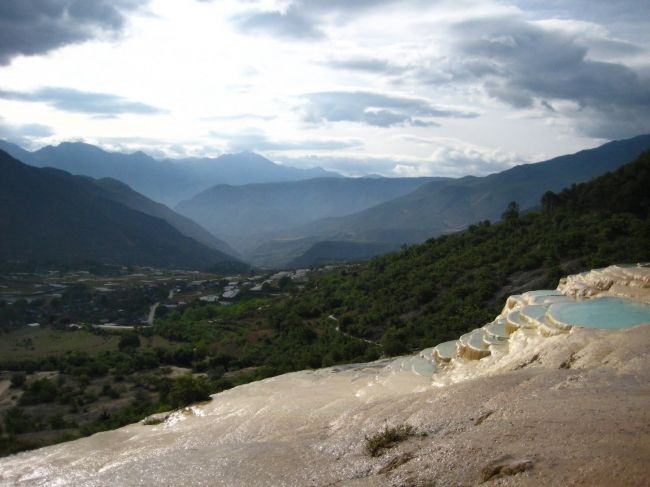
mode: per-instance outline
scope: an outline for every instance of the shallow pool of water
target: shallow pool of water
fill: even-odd
[[[569,303],[559,303],[551,305],[548,312],[553,319],[562,323],[577,326],[605,329],[618,329],[630,327],[650,322],[650,305],[619,298],[609,297],[600,298]]]

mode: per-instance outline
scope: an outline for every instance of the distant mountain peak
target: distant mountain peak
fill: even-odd
[[[257,162],[269,165],[277,166],[277,164],[265,157],[261,155],[251,151],[243,151],[243,152],[228,154],[223,154],[216,159],[217,161],[221,161],[237,159],[244,160],[248,162]]]
[[[141,151],[126,153],[106,150],[84,142],[63,142],[55,146],[50,145],[33,152],[26,151],[15,144],[0,141],[0,147],[27,164],[38,167],[53,167],[78,175],[84,175],[96,178],[110,177],[121,181],[147,197],[172,207],[180,201],[190,198],[212,186],[220,184],[236,185],[303,180],[319,176],[341,177],[336,173],[320,168],[304,169],[278,164],[253,151],[246,151],[235,154],[224,154],[216,158],[194,157],[175,159],[164,158],[159,160]]]
[[[109,152],[99,147],[85,142],[79,141],[67,141],[59,143],[57,146],[46,146],[49,147],[53,147],[67,149],[73,148],[76,149],[80,149],[88,151],[99,152],[105,153]]]

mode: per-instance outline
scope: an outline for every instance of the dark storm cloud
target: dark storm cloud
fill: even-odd
[[[48,87],[29,92],[22,92],[6,90],[0,90],[0,99],[28,102],[42,102],[66,112],[81,113],[108,117],[123,114],[135,114],[150,115],[164,113],[161,109],[139,102],[130,101],[116,95],[111,94],[80,91],[68,88],[54,87]]]
[[[521,0],[514,2],[524,11],[519,15],[478,18],[456,24],[448,31],[448,52],[436,58],[421,58],[418,63],[406,64],[399,60],[369,56],[338,59],[325,62],[328,67],[381,76],[398,89],[408,86],[481,86],[487,94],[519,109],[544,108],[548,116],[569,119],[579,132],[589,136],[608,139],[632,136],[650,130],[650,70],[624,64],[633,57],[647,55],[648,24],[650,16],[647,0],[624,0],[620,3],[591,0]],[[323,110],[322,119],[332,120],[345,118],[383,126],[398,124],[401,116],[407,124],[405,113],[387,108],[388,112],[372,111],[369,118],[376,116],[379,120],[365,120],[366,112],[353,104],[346,108],[330,102],[331,107]],[[320,111],[316,110],[311,117],[317,119]],[[533,20],[545,20],[539,24]]]
[[[303,119],[308,122],[314,123],[347,121],[363,123],[374,126],[387,127],[398,125],[407,125],[428,126],[437,125],[430,118],[446,118],[450,117],[459,118],[471,118],[479,116],[475,113],[460,110],[441,108],[426,100],[359,91],[355,92],[333,91],[307,94],[302,97],[308,102],[304,108]]]
[[[0,65],[6,65],[17,55],[39,55],[68,44],[79,43],[103,35],[115,35],[121,32],[126,23],[125,16],[128,12],[136,9],[150,0],[1,0],[0,5]]]
[[[538,103],[558,101],[574,102],[576,106],[572,115],[579,121],[586,119],[580,130],[591,136],[607,138],[633,135],[650,129],[650,81],[623,64],[597,61],[588,58],[588,48],[570,34],[556,29],[546,28],[515,17],[473,20],[457,24],[454,29],[456,63],[453,68],[456,79],[479,80],[490,95],[518,108],[531,107]]]

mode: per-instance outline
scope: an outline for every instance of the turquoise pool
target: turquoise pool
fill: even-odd
[[[565,324],[592,328],[609,329],[618,329],[630,327],[650,322],[650,305],[640,303],[624,299],[611,297],[605,297],[569,303],[558,303],[550,306],[548,313],[554,320]]]

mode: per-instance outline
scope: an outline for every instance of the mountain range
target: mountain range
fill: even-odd
[[[253,153],[226,155],[213,159],[158,160],[142,153],[122,154],[79,143],[64,143],[31,152],[1,140],[0,145],[32,166],[53,165],[84,176],[76,176],[52,169],[8,166],[4,171],[16,173],[12,185],[9,176],[3,178],[5,213],[18,215],[6,229],[2,256],[25,258],[31,245],[39,247],[32,256],[71,255],[103,257],[112,262],[122,259],[204,268],[210,262],[248,262],[258,267],[304,267],[339,261],[362,260],[440,235],[458,231],[483,220],[498,220],[509,202],[516,201],[523,212],[535,208],[546,191],[557,191],[616,169],[650,148],[650,135],[643,135],[533,164],[526,164],[483,177],[443,178],[346,178],[318,168],[306,170],[284,167]],[[63,251],[61,229],[53,223],[73,217],[82,237],[91,227],[100,234],[115,232],[116,252],[111,254],[108,244],[95,237],[84,242],[94,251],[81,249],[85,237],[77,239],[80,253]],[[61,190],[57,185],[75,187],[71,194],[83,193],[79,201],[93,199],[74,208],[70,194],[61,200],[70,203],[64,209],[52,192]],[[60,208],[64,213],[43,222],[42,226],[27,224],[43,215],[27,213],[38,202],[46,213]],[[28,187],[37,179],[49,178],[50,186],[36,192]],[[168,246],[169,262],[165,262],[157,238]],[[183,198],[174,211],[158,201],[176,201]],[[99,220],[91,223],[88,207],[98,210]],[[110,220],[120,223],[113,229],[99,229]],[[43,242],[49,239],[46,229],[53,233],[51,252]],[[29,185],[22,189],[18,171],[27,179]],[[146,247],[153,258],[143,260]],[[101,220],[114,212],[122,215]],[[139,238],[125,238],[127,233]],[[39,243],[30,243],[33,236]]]
[[[310,180],[237,186],[227,185],[217,185],[176,206],[177,211],[198,222],[212,233],[224,239],[245,254],[264,242],[291,232],[294,228],[325,217],[348,215],[408,194],[425,183],[447,179],[439,178],[316,178]]]
[[[224,244],[213,238],[197,225],[143,197],[121,183],[107,180],[96,181],[88,177],[79,177],[54,168],[35,168],[22,163],[0,150],[0,233],[4,236],[0,241],[0,261],[24,261],[36,263],[73,265],[88,261],[117,264],[150,266],[204,270],[209,269],[240,270],[247,268],[239,260],[217,249]],[[206,240],[206,245],[190,237],[188,233]]]
[[[437,235],[456,232],[474,223],[485,220],[498,220],[510,201],[515,201],[523,211],[536,207],[545,191],[558,191],[573,184],[586,181],[618,168],[634,159],[642,152],[650,148],[650,135],[642,135],[635,138],[607,143],[599,147],[537,163],[520,165],[502,172],[482,177],[467,177],[456,179],[440,179],[427,182],[408,194],[349,215],[316,220],[296,228],[252,251],[248,257],[253,263],[275,266],[289,265],[296,261],[308,266],[310,260],[301,256],[309,254],[314,262],[341,261],[340,248],[332,244],[337,241],[356,242],[355,255],[359,255],[364,245],[368,248],[367,256],[376,255],[375,250],[378,245],[395,250],[402,245],[420,242]],[[319,245],[318,252],[311,247],[320,242],[329,242],[328,246]],[[333,248],[331,256],[326,253]]]
[[[182,200],[187,199],[217,184],[239,185],[252,183],[294,181],[320,177],[339,177],[337,173],[318,168],[303,169],[279,165],[255,153],[247,152],[236,154],[227,154],[214,158],[156,159],[142,152],[126,154],[117,152],[109,152],[89,144],[77,142],[65,142],[55,146],[47,146],[35,151],[31,152],[9,142],[0,140],[0,148],[22,162],[38,167],[51,167],[63,170],[76,175],[83,175],[99,178],[108,177],[122,181],[138,192],[156,201],[172,206]]]

